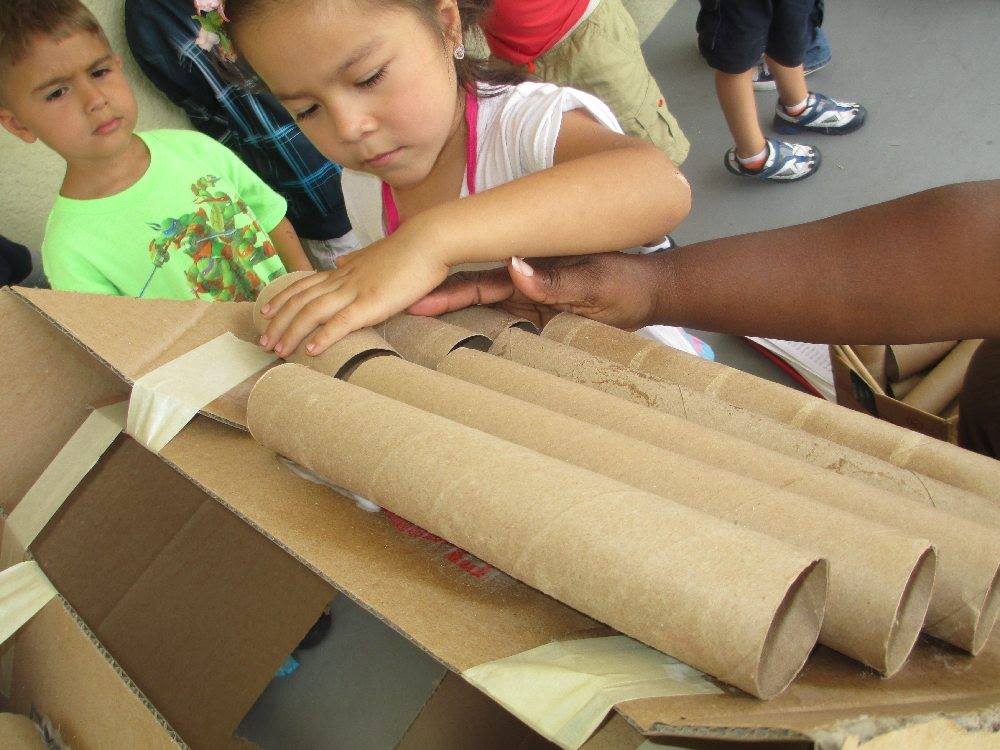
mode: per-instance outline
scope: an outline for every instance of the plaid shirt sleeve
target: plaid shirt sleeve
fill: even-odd
[[[143,72],[174,103],[184,109],[194,127],[229,147],[269,185],[288,200],[288,217],[301,237],[312,239],[328,239],[341,236],[350,230],[340,184],[341,168],[323,157],[301,132],[283,107],[268,94],[256,94],[225,80],[210,55],[193,43],[198,27],[191,17],[195,12],[191,0],[125,0],[126,34],[130,48]]]

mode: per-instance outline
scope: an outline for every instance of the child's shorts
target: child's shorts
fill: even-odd
[[[817,0],[701,0],[701,9],[697,21],[698,44],[701,53],[712,68],[727,73],[742,73],[752,68],[765,52],[780,64],[791,67],[801,64],[810,41],[810,19],[816,12]]]
[[[642,53],[637,27],[620,0],[603,0],[587,19],[565,39],[535,60],[535,75],[541,80],[584,90],[600,98],[613,112],[625,132],[648,141],[664,152],[676,164],[683,162],[691,145],[668,108],[666,99],[647,67]]]

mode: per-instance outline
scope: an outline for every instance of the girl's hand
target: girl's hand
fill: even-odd
[[[431,244],[417,245],[402,228],[392,236],[339,259],[337,269],[311,275],[289,286],[261,309],[261,315],[271,321],[259,343],[265,349],[273,349],[278,356],[288,356],[306,339],[305,352],[314,356],[322,353],[331,345],[353,331],[380,323],[404,309],[440,284],[447,277],[448,265]]]

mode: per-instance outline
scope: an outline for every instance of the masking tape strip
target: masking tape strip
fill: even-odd
[[[142,376],[135,381],[128,411],[126,432],[152,451],[158,453],[201,409],[277,359],[275,355],[239,339],[230,333],[224,333],[218,337]]]
[[[4,643],[24,624],[58,593],[35,561],[24,561],[0,572],[0,644]]]
[[[74,489],[93,467],[124,428],[128,402],[123,401],[94,410],[70,438],[15,507],[4,525],[2,546],[0,546],[0,569],[4,569],[24,559],[27,549],[56,513]]]
[[[616,704],[633,699],[668,696],[722,693],[721,689],[700,672],[687,665],[627,637],[619,635],[607,637],[552,643],[512,656],[464,670],[463,677],[542,735],[566,750],[577,750],[593,733]]]

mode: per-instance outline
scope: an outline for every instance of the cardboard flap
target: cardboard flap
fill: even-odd
[[[252,325],[252,303],[224,303],[205,301],[145,300],[129,298],[25,288],[17,288],[3,293],[17,296],[52,322],[129,384],[148,372],[227,332],[247,342],[256,342],[258,337]],[[257,376],[255,375],[203,409],[202,413],[236,426],[244,427],[246,398]]]
[[[184,747],[179,737],[120,670],[91,638],[60,599],[52,601],[18,632],[13,653],[13,671],[11,705],[17,710],[26,714],[33,709],[50,720],[68,746],[74,748],[142,748],[150,750],[165,750]]]
[[[130,438],[121,437],[74,492],[34,545],[34,555],[45,572],[116,659],[189,743],[213,748],[227,740],[284,658],[294,648],[332,596],[329,587]]]
[[[81,348],[70,343],[66,337],[9,290],[0,290],[0,381],[4,388],[3,417],[10,439],[0,441],[0,500],[6,512],[10,512],[86,418],[91,404],[103,403],[127,397],[128,389],[123,382]]]

